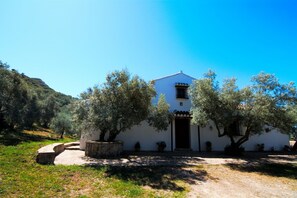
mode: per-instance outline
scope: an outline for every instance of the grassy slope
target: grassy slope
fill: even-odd
[[[144,172],[149,174],[141,174],[142,169],[129,169],[125,168],[99,167],[69,166],[55,166],[51,165],[47,166],[35,163],[36,151],[43,146],[55,142],[62,142],[55,140],[46,140],[49,139],[54,139],[55,135],[49,132],[41,131],[34,132],[30,131],[25,131],[25,133],[20,133],[4,137],[0,137],[0,197],[140,197],[184,197],[187,190],[187,185],[183,182],[171,177],[172,173],[168,168],[161,167],[152,174],[152,168],[143,168]],[[63,141],[72,141],[70,138]],[[130,177],[132,173],[133,177]]]

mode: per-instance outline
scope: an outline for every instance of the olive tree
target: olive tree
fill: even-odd
[[[163,131],[167,130],[168,127],[173,117],[173,116],[169,109],[170,107],[168,103],[166,101],[165,95],[163,94],[161,94],[158,100],[157,104],[152,106],[151,109],[150,113],[148,117],[148,121],[149,125],[153,127],[158,131]]]
[[[71,133],[72,128],[71,117],[71,116],[63,112],[59,112],[51,121],[50,126],[56,133],[60,134],[60,137],[61,139],[64,138],[64,134],[67,133]]]
[[[131,76],[127,70],[113,72],[107,75],[105,83],[100,86],[97,86],[92,89],[89,89],[81,95],[82,100],[78,101],[75,110],[74,118],[80,122],[80,126],[84,128],[89,128],[98,129],[100,132],[100,141],[104,141],[107,134],[108,134],[107,141],[113,141],[118,134],[125,131],[133,126],[138,125],[149,117],[152,99],[155,95],[155,91],[151,84],[146,82],[137,76]]]
[[[0,129],[7,127],[12,129],[17,128],[23,128],[26,124],[27,119],[25,115],[29,111],[31,110],[29,105],[28,105],[30,101],[30,97],[29,92],[25,84],[16,70],[11,70],[13,71],[8,70],[8,64],[3,64],[0,60]]]
[[[192,123],[204,126],[211,120],[214,124],[219,137],[226,136],[230,139],[231,149],[238,150],[241,145],[247,141],[251,135],[258,134],[271,131],[272,128],[276,128],[284,133],[289,133],[296,122],[296,117],[292,115],[292,110],[297,101],[297,97],[296,88],[293,83],[285,84],[281,84],[275,76],[270,74],[261,73],[251,79],[253,85],[239,89],[234,78],[225,80],[222,87],[220,87],[214,72],[210,71],[203,78],[195,81],[190,89],[190,94],[192,101],[192,105],[191,112],[193,115]],[[239,135],[235,130],[236,128],[241,130]]]

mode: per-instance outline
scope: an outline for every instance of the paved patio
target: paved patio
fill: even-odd
[[[85,152],[80,150],[66,150],[55,158],[55,165],[97,165],[126,166],[192,166],[204,164],[224,164],[231,163],[235,164],[257,162],[289,163],[297,163],[297,155],[293,153],[267,153],[249,152],[245,153],[244,157],[239,158],[226,156],[221,152],[202,153],[196,152],[168,152],[162,153],[154,152],[124,153],[120,158],[106,159],[98,159],[87,157],[85,156]]]

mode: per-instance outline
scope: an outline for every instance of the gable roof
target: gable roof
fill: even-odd
[[[155,79],[152,80],[152,82],[159,80],[160,80],[171,77],[176,76],[181,74],[193,79],[194,80],[196,80],[196,78],[194,78],[186,74],[185,74],[181,71],[175,74],[170,75]]]

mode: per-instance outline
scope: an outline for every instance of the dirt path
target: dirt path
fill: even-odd
[[[297,180],[268,176],[262,174],[256,173],[252,173],[237,171],[231,169],[222,165],[209,165],[205,167],[208,174],[208,179],[205,181],[196,182],[198,183],[191,185],[191,190],[188,196],[191,197],[216,197],[220,198],[225,197],[270,197],[293,197],[297,198]]]

